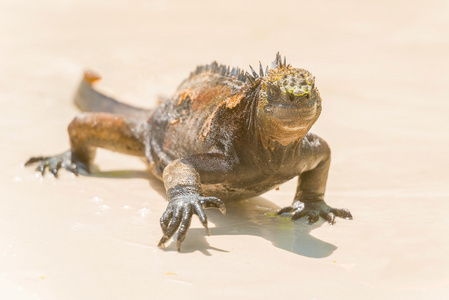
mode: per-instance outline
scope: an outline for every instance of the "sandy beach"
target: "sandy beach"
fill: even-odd
[[[0,299],[283,299],[446,299],[449,295],[449,87],[449,1],[443,1],[268,1],[149,1],[61,0],[25,1],[1,0],[0,5],[0,143],[1,154],[0,183],[2,208],[0,212]],[[271,64],[278,50],[293,65],[313,72],[323,100],[323,112],[312,130],[328,141],[332,150],[332,162],[325,200],[330,206],[350,208],[355,220],[338,220],[334,227],[322,221],[310,226],[303,219],[293,222],[287,217],[274,216],[274,212],[291,203],[295,191],[296,179],[258,197],[228,204],[225,217],[215,210],[207,210],[211,235],[207,236],[196,216],[180,253],[171,241],[163,251],[156,246],[162,234],[158,220],[168,204],[163,185],[148,174],[144,163],[139,159],[99,149],[95,163],[100,169],[90,176],[75,176],[63,170],[57,180],[50,173],[42,177],[22,165],[30,156],[56,154],[69,148],[67,126],[78,111],[71,100],[85,70],[90,68],[103,76],[98,89],[127,103],[148,108],[156,106],[159,98],[171,96],[178,85],[198,65],[216,61],[249,70],[248,65]]]

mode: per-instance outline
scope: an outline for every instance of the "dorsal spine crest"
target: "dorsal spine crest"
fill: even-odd
[[[240,68],[236,67],[231,68],[230,66],[219,64],[215,61],[210,64],[198,66],[195,71],[191,73],[189,78],[204,72],[210,72],[218,74],[221,76],[235,79],[245,83],[254,84],[257,78],[265,77],[269,71],[268,64],[266,67],[265,72],[261,63],[259,61],[259,73],[256,72],[251,65],[249,66],[252,74],[242,70]],[[291,65],[287,65],[286,59],[285,55],[283,61],[279,51],[271,65],[271,69],[288,67]]]

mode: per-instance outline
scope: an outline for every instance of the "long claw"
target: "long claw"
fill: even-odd
[[[277,213],[279,215],[286,213],[292,212],[293,211],[293,207],[291,206],[287,206],[289,207],[285,207],[279,210]]]
[[[293,221],[298,219],[306,215],[306,212],[303,210],[299,211],[292,212],[294,213],[292,215],[291,218]]]
[[[193,206],[194,213],[197,215],[201,222],[203,226],[206,230],[207,235],[210,236],[210,233],[207,222],[207,217],[204,212],[200,204],[199,203],[195,203]]]
[[[65,168],[66,170],[76,175],[77,177],[79,174],[78,166],[76,164],[72,163],[65,166]]]
[[[53,177],[57,177],[58,173],[59,168],[60,169],[62,162],[58,160],[52,160],[49,165],[49,171],[55,176]]]
[[[306,215],[307,213],[306,209],[305,211],[305,206],[301,203],[296,203],[296,202],[291,206],[293,212],[291,218],[293,221],[298,219]]]
[[[163,214],[160,220],[160,224],[163,232],[165,234],[167,230],[168,226],[170,222],[170,220],[173,214],[173,212],[171,209],[167,209]]]
[[[181,220],[182,208],[177,208],[174,212],[167,229],[164,235],[167,237],[167,240],[171,238],[175,233],[177,229],[178,229],[181,222]]]
[[[52,173],[55,178],[59,177],[58,176],[58,170],[55,168],[51,168],[49,169],[50,173]]]
[[[38,161],[41,161],[45,159],[45,157],[41,156],[37,157],[31,157],[27,162],[26,161],[24,165],[27,166],[34,163]]]
[[[332,225],[336,223],[336,217],[334,213],[330,212],[327,216],[326,219],[329,224]]]
[[[179,252],[181,248],[181,244],[184,240],[191,223],[192,214],[192,208],[187,206],[184,211],[178,232],[177,241],[177,248]]]
[[[312,224],[318,221],[319,217],[319,213],[316,211],[309,211],[307,214],[308,219],[307,223],[310,224]]]
[[[205,229],[207,237],[208,236],[210,236],[210,229],[208,228],[208,224],[206,223],[207,224],[203,224],[203,225]]]
[[[165,247],[165,243],[170,239],[168,237],[164,235],[161,239],[158,244],[158,247],[162,247],[161,248]]]
[[[353,219],[352,215],[348,209],[343,208],[341,209],[332,209],[331,212],[335,214],[337,216],[348,220],[352,220]]]
[[[39,172],[43,177],[45,173],[45,167],[47,167],[43,164],[39,164],[35,170],[37,171],[35,172]]]

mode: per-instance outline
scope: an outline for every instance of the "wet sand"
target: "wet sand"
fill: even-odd
[[[375,3],[322,1],[300,4],[296,1],[277,3],[230,1],[206,4],[195,1],[180,4],[170,1],[40,1],[32,2],[3,0],[0,4],[0,140],[2,150],[0,232],[0,299],[268,299],[287,297],[307,299],[443,299],[449,295],[449,158],[448,85],[449,79],[449,4],[445,1],[379,1]],[[212,235],[208,237],[196,218],[180,253],[172,243],[163,251],[156,246],[161,236],[159,219],[167,204],[162,185],[145,173],[145,165],[138,159],[100,150],[96,162],[100,170],[91,176],[76,177],[63,171],[57,180],[48,174],[42,178],[22,164],[30,155],[62,153],[68,146],[66,127],[77,112],[71,100],[84,69],[90,68],[104,76],[99,89],[129,103],[152,108],[160,96],[169,96],[196,65],[213,61],[243,67],[271,63],[277,51],[286,56],[292,65],[308,69],[316,76],[323,102],[323,113],[312,130],[328,141],[334,153],[325,200],[332,206],[349,208],[354,216],[352,221],[340,220],[332,227],[323,222],[310,226],[301,220],[292,223],[288,218],[273,217],[271,213],[291,202],[295,188],[294,180],[260,197],[229,204],[226,217],[213,210],[207,210]]]

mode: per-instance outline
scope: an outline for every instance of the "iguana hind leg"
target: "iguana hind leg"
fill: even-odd
[[[145,156],[145,145],[144,141],[147,124],[146,119],[107,113],[82,113],[75,117],[68,127],[71,149],[59,155],[45,157],[43,156],[30,158],[24,165],[29,165],[34,163],[38,163],[37,171],[43,174],[47,168],[56,176],[59,169],[62,167],[76,174],[80,168],[89,171],[89,166],[94,160],[97,147],[104,148],[113,151],[136,156]]]

